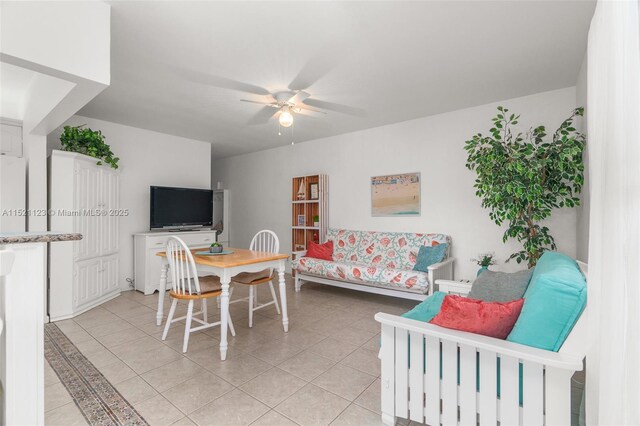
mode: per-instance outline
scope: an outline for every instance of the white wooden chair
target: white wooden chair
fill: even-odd
[[[255,273],[241,273],[232,278],[232,284],[239,285],[249,285],[249,296],[245,298],[234,300],[229,303],[235,303],[243,301],[248,301],[249,305],[249,327],[252,327],[253,321],[253,313],[258,310],[274,304],[277,312],[280,315],[280,309],[272,281],[274,277],[274,271],[272,267],[263,271]],[[279,240],[277,236],[273,231],[267,230],[261,230],[253,238],[250,244],[250,250],[272,253],[277,253],[279,249]],[[272,298],[271,302],[259,304],[257,296],[257,285],[268,283]]]
[[[215,276],[198,277],[193,255],[183,240],[172,235],[168,240],[166,248],[166,253],[169,266],[169,272],[172,278],[172,289],[168,295],[173,299],[162,337],[162,341],[166,339],[170,326],[175,322],[186,319],[183,348],[183,352],[187,352],[189,337],[191,333],[222,324],[221,322],[209,323],[207,316],[207,299],[219,296],[222,292],[219,278]],[[184,300],[188,301],[187,315],[177,318],[173,318],[178,300]],[[194,302],[201,299],[202,311],[193,312]],[[232,321],[229,315],[228,323],[231,334],[235,337],[235,332]],[[192,321],[200,323],[199,327],[192,327]],[[202,314],[202,320],[193,316]]]

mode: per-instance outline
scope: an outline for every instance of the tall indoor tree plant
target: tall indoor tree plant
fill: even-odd
[[[535,127],[524,133],[516,133],[512,128],[518,124],[520,115],[508,114],[508,109],[499,106],[488,137],[479,133],[464,144],[468,155],[466,167],[476,172],[477,176],[475,181],[476,195],[482,199],[482,206],[490,210],[489,216],[497,225],[508,224],[503,236],[503,241],[513,238],[523,244],[523,249],[511,255],[508,260],[514,259],[519,263],[526,261],[532,268],[545,250],[556,250],[555,241],[548,228],[540,223],[551,215],[553,209],[566,207],[571,208],[579,205],[580,200],[577,196],[581,191],[584,180],[583,154],[586,143],[585,135],[577,131],[573,124],[575,117],[583,115],[583,108],[577,108],[570,117],[565,120],[552,136],[548,137],[544,126]]]

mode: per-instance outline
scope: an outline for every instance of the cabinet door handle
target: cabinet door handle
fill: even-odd
[[[208,238],[206,239],[203,240],[205,241],[209,241],[212,239]]]
[[[158,243],[155,243],[155,245],[161,245],[164,243],[160,242],[156,242]]]

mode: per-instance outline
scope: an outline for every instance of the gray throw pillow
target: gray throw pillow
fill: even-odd
[[[469,298],[491,302],[507,302],[520,299],[522,298],[527,288],[533,272],[533,267],[532,269],[511,273],[489,271],[489,270],[483,272],[476,278],[468,295]]]

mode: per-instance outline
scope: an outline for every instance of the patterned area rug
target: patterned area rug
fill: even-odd
[[[89,424],[109,426],[122,425],[149,425],[140,415],[96,368],[76,347],[54,323],[47,323],[45,327],[45,356]]]

